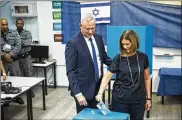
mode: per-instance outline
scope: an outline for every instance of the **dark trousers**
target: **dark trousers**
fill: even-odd
[[[123,104],[113,101],[112,102],[113,108],[112,110],[116,112],[119,112],[126,113],[130,114],[130,120],[143,120],[145,109],[145,100],[144,100],[140,103],[129,103]]]
[[[85,108],[90,108],[97,109],[96,105],[97,105],[98,102],[95,100],[95,98],[92,100],[87,100],[87,106],[80,106],[76,98],[75,97],[76,105],[77,114]]]

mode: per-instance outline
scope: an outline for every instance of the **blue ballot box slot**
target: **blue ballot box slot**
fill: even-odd
[[[72,120],[99,120],[97,119],[102,120],[114,120],[112,119],[117,120],[129,120],[129,114],[125,113],[116,112],[110,111],[107,115],[103,115],[99,109],[84,108],[82,111],[75,116],[74,116]]]

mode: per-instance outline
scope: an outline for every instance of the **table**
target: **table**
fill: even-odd
[[[6,82],[12,82],[12,86],[15,87],[22,87],[22,89],[27,88],[27,106],[28,118],[29,120],[33,120],[32,102],[32,92],[31,92],[33,87],[41,83],[42,83],[42,93],[43,97],[42,95],[43,101],[43,110],[47,109],[46,108],[45,99],[45,78],[39,77],[40,78],[34,77],[21,77],[11,76],[7,76],[7,78]],[[2,95],[1,93],[1,98],[5,96],[6,95],[6,97],[8,96],[13,97],[13,98],[22,94],[22,92],[19,94],[9,94]],[[4,82],[4,81],[0,81],[3,82]],[[2,78],[0,79],[2,80]],[[14,96],[11,96],[12,95]]]
[[[4,99],[8,97],[12,98],[7,101],[3,100],[0,101],[2,101],[1,106],[2,110],[1,108],[1,120],[4,120],[4,104],[7,102],[11,102],[13,98],[14,98],[26,92],[27,94],[27,115],[29,120],[31,120],[31,116],[30,107],[31,103],[29,102],[31,102],[29,98],[30,98],[30,94],[28,94],[32,92],[29,92],[30,88],[31,87],[22,87],[22,91],[20,93],[16,94],[1,94],[1,99]]]
[[[158,72],[160,79],[159,84],[157,92],[157,96],[162,96],[162,98],[161,103],[164,104],[164,96],[177,95],[182,95],[182,72],[181,74],[182,68],[160,68],[159,70],[159,74]]]
[[[4,106],[5,102],[1,101],[1,120],[4,120]]]
[[[56,77],[56,61],[52,61],[48,62],[45,62],[45,64],[37,63],[33,63],[33,67],[38,68],[43,68],[44,70],[45,84],[45,93],[47,96],[48,91],[47,93],[47,67],[50,67],[48,66],[53,65],[54,73],[54,88],[58,87],[57,86]]]
[[[129,114],[125,113],[113,112],[112,111],[106,115],[103,115],[99,109],[84,108],[82,111],[75,116],[74,116],[72,120],[129,120]]]

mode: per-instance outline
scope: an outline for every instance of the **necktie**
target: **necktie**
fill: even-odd
[[[98,82],[99,78],[99,73],[98,66],[96,53],[94,45],[91,38],[90,37],[90,42],[92,50],[93,60],[95,73],[95,81]]]

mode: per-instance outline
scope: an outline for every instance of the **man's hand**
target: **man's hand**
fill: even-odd
[[[87,106],[87,102],[84,96],[82,95],[78,96],[76,98],[80,106]]]
[[[1,55],[4,59],[6,54],[5,52],[2,52]]]
[[[12,55],[9,53],[5,53],[3,56],[3,57],[6,61],[10,63],[13,62]]]
[[[96,97],[95,97],[98,102],[101,102],[103,98],[103,95],[99,93],[98,93]]]
[[[2,73],[3,77],[4,82],[5,81],[7,77],[6,73],[4,72]]]
[[[10,53],[7,53],[6,52],[5,57],[7,60],[12,59],[12,55]]]
[[[145,106],[146,111],[150,110],[151,106],[151,100],[147,100]]]

